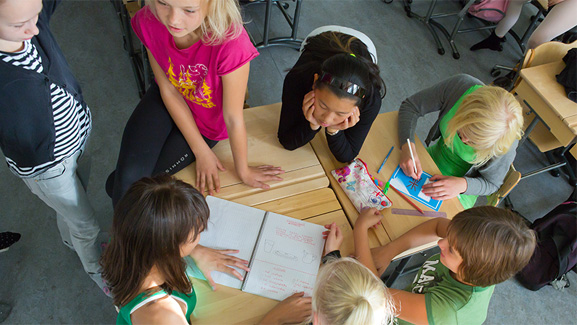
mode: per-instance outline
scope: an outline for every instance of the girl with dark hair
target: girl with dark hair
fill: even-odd
[[[329,148],[337,160],[344,162],[352,161],[358,154],[374,120],[379,112],[385,92],[385,86],[376,63],[376,53],[369,53],[368,44],[374,50],[372,43],[364,34],[354,30],[337,26],[332,30],[308,37],[300,58],[284,79],[282,105],[278,134],[279,142],[288,150],[293,150],[310,142],[323,126],[326,132]]]
[[[230,266],[250,271],[247,267],[248,262],[226,254],[239,252],[234,250],[215,250],[198,245],[200,234],[207,226],[209,215],[209,208],[203,196],[190,185],[162,174],[153,178],[143,178],[132,185],[116,205],[111,234],[111,240],[102,257],[103,277],[111,288],[115,306],[120,308],[116,324],[153,323],[188,324],[197,301],[195,292],[186,273],[186,264],[182,257],[190,255],[201,270],[214,289],[215,284],[210,275],[212,270],[225,272],[242,279],[241,275]],[[292,323],[301,321],[310,315],[310,298],[303,298],[301,292],[286,299],[270,312],[267,319],[282,320]]]

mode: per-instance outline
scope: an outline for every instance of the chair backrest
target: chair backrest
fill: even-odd
[[[360,40],[367,46],[368,50],[372,57],[375,64],[377,64],[377,55],[376,48],[374,44],[368,36],[361,32],[351,28],[342,26],[334,25],[325,25],[327,26],[322,26],[315,29],[309,33],[301,45],[300,52],[302,53],[307,42],[308,38],[315,36],[324,32],[331,31],[338,32],[356,37]]]
[[[524,57],[521,69],[537,66],[562,60],[569,50],[573,48],[577,48],[577,41],[567,44],[555,41],[552,41],[541,44],[534,49],[529,49]],[[511,93],[515,93],[515,91],[522,79],[520,76],[515,82],[514,86],[511,91]]]
[[[496,192],[492,194],[487,197],[488,205],[496,207],[501,201],[504,198],[508,195],[513,188],[517,185],[521,178],[521,173],[516,170],[512,163],[500,188]]]

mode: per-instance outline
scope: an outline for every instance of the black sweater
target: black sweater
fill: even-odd
[[[55,128],[53,118],[53,111],[51,102],[50,85],[54,83],[65,89],[75,97],[77,101],[85,105],[79,85],[75,79],[48,25],[50,18],[60,1],[43,0],[43,7],[37,23],[40,33],[31,39],[38,50],[45,68],[43,73],[22,69],[0,60],[0,146],[5,156],[13,160],[19,167],[33,167],[54,160]]]
[[[315,73],[321,74],[321,62],[306,70],[295,72],[294,69],[313,59],[306,50],[300,57],[295,66],[287,75],[284,80],[280,121],[278,131],[278,138],[283,147],[289,150],[294,150],[310,142],[321,128],[317,130],[312,130],[302,111],[302,104],[305,95],[312,90],[313,81]],[[360,121],[352,127],[340,132],[333,136],[327,136],[328,145],[335,158],[341,162],[348,162],[353,160],[358,154],[374,120],[378,114],[381,106],[381,98],[378,90],[367,94],[360,106]]]

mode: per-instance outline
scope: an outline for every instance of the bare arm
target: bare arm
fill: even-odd
[[[189,146],[193,152],[197,161],[196,182],[196,186],[202,194],[206,185],[211,195],[214,188],[218,192],[220,187],[218,175],[218,169],[224,170],[221,163],[204,140],[198,128],[191,111],[185,100],[175,87],[170,82],[157,62],[149,51],[148,55],[153,72],[160,89],[162,99],[167,109],[173,120],[185,138]]]
[[[250,63],[246,63],[245,65],[222,77],[223,85],[223,114],[230,140],[231,149],[233,156],[236,170],[239,176],[244,183],[250,186],[267,189],[271,187],[263,182],[267,181],[282,180],[282,178],[275,176],[284,172],[278,167],[268,166],[248,167],[247,140],[247,136],[243,113],[243,105],[245,93],[249,75]]]

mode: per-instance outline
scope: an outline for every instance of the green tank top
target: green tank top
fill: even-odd
[[[445,144],[445,140],[448,136],[447,127],[450,120],[456,113],[464,98],[471,93],[483,86],[479,85],[475,85],[467,90],[455,103],[451,109],[445,115],[441,120],[439,124],[441,135],[438,141],[433,145],[426,149],[443,175],[448,176],[463,177],[470,169],[473,165],[472,162],[475,157],[475,152],[473,148],[463,143],[458,136],[453,137],[452,149]],[[473,207],[477,199],[477,195],[464,195],[460,194],[458,198],[465,209]]]
[[[150,302],[166,297],[168,295],[163,289],[151,295],[146,296],[146,291],[140,294],[120,309],[118,314],[116,323],[117,325],[132,324],[131,319],[131,314],[138,309]],[[172,292],[171,297],[185,304],[186,306],[186,313],[185,315],[188,323],[190,324],[191,315],[196,305],[197,299],[193,288],[191,293],[187,294],[175,291]]]

